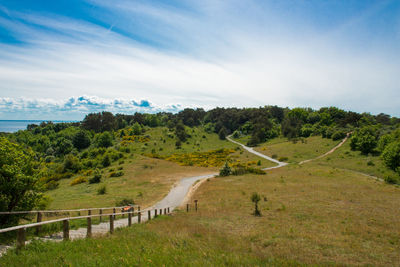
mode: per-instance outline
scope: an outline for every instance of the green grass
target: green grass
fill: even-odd
[[[313,163],[303,165],[293,165],[269,171],[267,175],[261,176],[255,175],[233,176],[212,179],[203,183],[193,197],[199,201],[199,212],[177,212],[171,217],[163,217],[145,224],[118,231],[113,236],[68,242],[45,244],[36,244],[29,246],[17,256],[12,251],[0,259],[0,266],[57,266],[61,265],[78,266],[145,265],[188,266],[262,266],[266,265],[279,266],[291,266],[300,263],[306,265],[336,266],[351,265],[394,266],[398,265],[399,259],[400,240],[398,232],[400,228],[400,216],[397,211],[400,200],[400,188],[382,183],[355,173]],[[252,192],[258,192],[262,197],[259,207],[262,213],[261,217],[251,216],[255,206],[250,200]]]
[[[220,140],[215,133],[210,134],[205,132],[202,128],[195,128],[188,130],[192,137],[188,139],[189,144],[184,143],[181,150],[175,148],[175,138],[165,137],[170,133],[166,127],[149,128],[144,135],[150,136],[150,140],[147,146],[139,142],[131,144],[131,154],[125,159],[123,164],[119,165],[118,162],[114,162],[110,167],[103,169],[103,175],[101,183],[97,184],[84,183],[71,186],[70,183],[75,177],[64,179],[59,181],[60,185],[57,189],[46,192],[52,199],[49,209],[82,208],[115,206],[115,202],[124,198],[129,198],[134,200],[136,204],[143,206],[148,206],[153,204],[162,199],[169,191],[174,184],[182,178],[216,172],[219,168],[213,167],[181,166],[175,163],[143,156],[141,154],[151,153],[154,148],[159,155],[169,155],[175,153],[191,153],[199,150],[206,151],[224,148],[237,149],[237,145],[225,140]],[[251,161],[256,162],[260,159],[261,165],[256,167],[262,168],[274,166],[274,163],[256,156],[239,148],[231,155],[233,160],[239,160],[245,163]],[[117,170],[121,166],[123,169],[124,175],[120,177],[109,177],[111,169]],[[104,184],[107,189],[107,193],[103,195],[97,195],[97,189]],[[166,139],[165,143],[159,139]]]
[[[386,167],[380,157],[381,156],[368,155],[364,155],[357,151],[352,151],[350,147],[350,141],[348,141],[341,147],[331,154],[324,158],[318,159],[316,162],[322,165],[332,166],[333,167],[347,169],[360,172],[378,177],[384,179],[386,175],[390,174],[395,175],[397,174]]]
[[[341,142],[339,141],[334,141],[330,139],[323,138],[319,136],[314,136],[307,138],[303,138],[299,140],[295,141],[290,141],[286,139],[281,138],[277,138],[270,140],[265,143],[260,144],[255,150],[260,152],[271,157],[274,156],[278,159],[286,157],[288,158],[287,162],[292,163],[296,163],[300,162],[304,160],[311,159],[315,158],[327,152]]]
[[[278,266],[301,266],[292,261],[276,259],[272,257],[258,257],[253,251],[240,243],[236,243],[237,239],[232,239],[228,236],[202,228],[195,232],[183,225],[180,232],[166,232],[172,225],[176,225],[176,218],[166,217],[160,217],[148,223],[118,230],[113,234],[106,237],[57,243],[49,242],[34,242],[28,246],[17,255],[14,251],[10,251],[0,259],[0,266],[244,266],[257,266],[261,265]],[[179,218],[187,215],[178,215]]]

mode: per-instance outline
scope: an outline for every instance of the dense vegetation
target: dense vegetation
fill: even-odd
[[[389,183],[399,183],[400,163],[400,119],[381,114],[375,116],[367,113],[360,114],[332,107],[315,110],[308,108],[282,108],[275,106],[267,106],[258,108],[217,108],[207,111],[200,109],[186,109],[176,114],[169,113],[124,115],[107,112],[88,114],[81,123],[42,123],[38,125],[29,125],[26,130],[6,135],[2,140],[1,179],[12,182],[9,186],[2,182],[0,210],[12,210],[29,209],[40,205],[45,205],[45,201],[39,201],[41,192],[57,188],[61,179],[74,177],[71,186],[86,182],[93,184],[100,183],[105,173],[101,170],[115,163],[122,164],[127,157],[133,153],[173,161],[185,165],[210,166],[221,167],[227,159],[228,155],[235,152],[232,146],[222,150],[216,148],[200,152],[200,143],[192,138],[207,138],[203,133],[201,137],[194,127],[201,127],[207,133],[217,134],[222,141],[231,133],[235,139],[248,136],[247,145],[254,146],[277,137],[282,137],[294,140],[318,135],[335,140],[343,139],[347,133],[352,133],[350,144],[352,149],[366,155],[381,157],[387,169],[393,170],[392,174],[384,178]],[[158,127],[165,127],[159,140],[151,140],[147,132]],[[124,171],[121,167],[106,175],[110,177],[124,176]],[[173,141],[174,151],[162,151],[162,144]],[[193,149],[185,154],[182,149],[192,139]],[[18,184],[18,201],[11,198]],[[13,169],[11,162],[19,168]],[[149,152],[150,142],[153,147]]]

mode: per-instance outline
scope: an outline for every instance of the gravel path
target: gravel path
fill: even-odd
[[[162,209],[164,214],[164,209],[169,207],[171,212],[176,208],[182,205],[187,195],[191,188],[197,181],[211,178],[219,174],[217,173],[211,173],[206,175],[190,177],[181,179],[177,185],[173,187],[166,197],[151,207],[142,211],[141,222],[145,222],[149,220],[148,214],[147,210],[151,210],[150,218],[154,218],[154,209]],[[279,161],[256,151],[251,148],[233,140],[229,137],[227,137],[228,140],[243,147],[247,151],[278,164],[275,166],[262,169],[264,170],[268,170],[282,167],[288,164],[287,163]],[[109,222],[104,222],[96,225],[92,224],[92,236],[104,235],[109,232],[110,226]],[[70,240],[85,238],[87,234],[87,228],[80,228],[78,229],[69,231]],[[51,235],[39,238],[40,240],[58,242],[63,240],[63,233],[59,232]],[[114,229],[128,226],[128,218],[114,220]],[[0,245],[0,256],[4,254],[11,246]],[[138,223],[138,217],[134,216],[132,219],[132,223]],[[26,244],[31,243],[28,240]]]

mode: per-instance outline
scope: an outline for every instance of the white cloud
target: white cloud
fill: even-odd
[[[45,16],[41,14],[12,14],[17,20],[1,19],[0,24],[11,29],[27,40],[28,45],[16,46],[0,45],[0,93],[3,118],[12,112],[22,115],[28,104],[41,109],[40,116],[47,110],[57,110],[74,116],[89,111],[91,100],[95,103],[94,107],[104,107],[121,112],[131,107],[130,99],[148,99],[165,109],[169,103],[182,103],[186,106],[197,106],[207,108],[218,106],[257,106],[270,104],[284,106],[310,106],[315,108],[332,105],[361,112],[368,111],[375,113],[384,112],[398,116],[400,103],[399,77],[400,61],[399,54],[391,49],[385,50],[376,45],[379,41],[375,40],[374,45],[361,47],[350,45],[345,27],[353,23],[343,23],[336,30],[322,35],[307,24],[298,26],[278,16],[267,6],[261,6],[253,2],[236,2],[237,6],[214,1],[190,2],[191,9],[184,10],[164,5],[151,6],[144,2],[139,5],[130,1],[112,2],[92,0],[107,14],[99,17],[113,25],[102,27],[85,21],[59,16]],[[135,34],[147,38],[157,44],[135,41],[130,37]],[[69,106],[64,100],[74,96],[92,95],[80,101],[75,97]],[[371,16],[369,12],[367,17],[350,18],[358,23]],[[21,108],[9,108],[7,100]],[[112,17],[114,22],[108,21],[107,17]],[[51,33],[41,27],[55,31]]]

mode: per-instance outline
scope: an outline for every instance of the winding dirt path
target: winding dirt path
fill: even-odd
[[[347,133],[345,138],[336,146],[329,151],[324,154],[312,159],[305,160],[300,162],[299,165],[315,160],[322,158],[332,153],[343,145],[348,139],[351,133],[352,132],[348,133]]]
[[[154,217],[154,209],[163,209],[169,207],[171,211],[187,202],[196,189],[200,186],[204,180],[214,177],[219,173],[210,173],[210,174],[199,176],[189,177],[181,179],[162,200],[142,212],[141,221],[145,222]],[[288,163],[279,161],[254,150],[255,149],[249,147],[234,140],[230,136],[226,136],[227,140],[240,146],[248,152],[277,164],[276,166],[264,168],[263,170],[269,170],[283,167],[289,164]],[[109,232],[109,222],[105,222],[96,225],[92,225],[92,236],[103,235]],[[85,228],[80,228],[75,230],[70,230],[70,240],[85,238],[87,229]],[[300,165],[310,161],[321,158],[334,152],[338,148],[344,144],[350,135],[348,133],[346,137],[342,142],[326,153],[314,159],[306,160],[299,163]],[[62,240],[63,233],[59,232],[39,239],[41,240],[58,242]],[[114,220],[114,228],[128,227],[128,218]],[[10,247],[8,246],[0,246],[0,256],[4,254]],[[132,218],[132,223],[138,223],[138,217],[136,216]],[[149,218],[147,210],[152,210],[150,217]],[[31,241],[27,241],[28,244]]]

